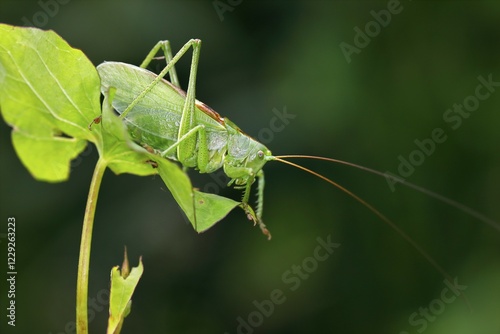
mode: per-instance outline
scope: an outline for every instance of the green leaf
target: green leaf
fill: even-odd
[[[123,275],[118,268],[118,266],[114,267],[111,272],[111,286],[110,297],[109,314],[107,334],[119,333],[115,330],[120,327],[125,317],[130,313],[131,307],[131,299],[134,291],[143,273],[143,269],[142,258],[140,258],[138,267],[133,267],[127,275]]]
[[[231,211],[236,207],[240,205],[240,202],[214,194],[199,192],[201,191],[194,190],[196,207],[196,224],[195,228],[198,232],[202,232],[210,228],[217,222],[221,220]]]
[[[60,37],[52,31],[44,31],[34,28],[14,27],[0,23],[0,108],[4,119],[13,128],[12,137],[14,147],[22,162],[36,179],[54,182],[62,181],[68,179],[70,168],[70,160],[76,157],[85,148],[86,140],[97,142],[100,133],[88,131],[88,124],[100,114],[99,95],[100,81],[94,66],[80,50],[73,49]]]
[[[157,162],[160,176],[187,217],[197,232],[203,232],[212,226],[223,218],[240,203],[228,198],[212,194],[204,193],[193,189],[189,176],[180,169],[178,165],[168,160],[152,156],[151,159]]]
[[[78,156],[83,151],[87,144],[86,140],[81,140],[56,137],[41,136],[14,130],[12,133],[12,139],[14,147],[20,159],[34,177],[39,180],[54,182],[63,181],[67,179],[69,175],[69,162]]]

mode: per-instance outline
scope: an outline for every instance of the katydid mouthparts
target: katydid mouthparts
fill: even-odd
[[[318,177],[338,188],[366,207],[403,237],[441,273],[446,277],[451,277],[417,243],[378,210],[357,195],[323,175],[289,161],[285,159],[300,158],[322,160],[351,166],[389,179],[414,189],[454,207],[500,230],[499,224],[471,209],[452,200],[393,176],[358,165],[330,158],[301,155],[289,155],[273,156],[268,148],[245,133],[228,119],[222,117],[212,109],[195,98],[195,85],[201,45],[201,40],[193,39],[185,44],[176,55],[172,57],[172,52],[168,41],[159,41],[139,67],[121,62],[105,62],[97,67],[101,80],[101,91],[106,96],[111,88],[115,90],[112,100],[112,106],[124,122],[133,141],[162,158],[176,161],[186,168],[195,168],[201,173],[211,173],[221,168],[230,179],[229,186],[244,190],[240,206],[244,209],[248,218],[258,224],[263,232],[270,240],[271,236],[262,220],[263,208],[264,174],[262,168],[269,161],[278,161],[305,171]],[[181,90],[175,69],[175,64],[191,47],[193,51],[187,92]],[[145,69],[162,49],[166,65],[158,75]],[[251,186],[258,179],[256,211],[249,204]],[[155,166],[150,160],[145,162]],[[168,73],[169,81],[164,78]]]

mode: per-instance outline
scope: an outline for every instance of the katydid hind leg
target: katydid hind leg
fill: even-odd
[[[191,39],[182,47],[168,63],[152,82],[139,94],[125,110],[121,113],[120,118],[125,118],[128,113],[152,90],[154,86],[158,84],[167,74],[171,72],[177,62],[192,46],[195,51],[196,49],[199,56],[199,47],[202,41],[194,39]],[[156,53],[161,47],[161,41],[152,50],[148,55],[141,66],[146,65],[153,59],[155,54],[154,51],[156,48]],[[194,98],[193,96],[193,111],[194,109]],[[178,77],[175,73],[174,78]],[[193,92],[194,95],[194,89]]]
[[[201,40],[193,40],[192,44],[193,50],[192,57],[188,87],[182,113],[179,129],[178,137],[179,139],[196,127],[197,123],[195,110],[196,78],[201,45]],[[180,143],[177,148],[177,154],[178,160],[182,163],[191,159],[196,155],[196,151],[198,139],[199,136],[191,136]],[[197,166],[200,168],[204,168],[207,166]]]
[[[196,77],[201,44],[201,40],[190,40],[183,48],[193,46],[193,51],[189,81],[182,113],[177,142],[162,153],[163,156],[171,152],[174,147],[176,147],[178,160],[185,165],[192,167],[198,167],[201,173],[205,172],[209,161],[208,150],[205,131],[203,127],[197,124],[195,113],[195,91]],[[180,88],[175,69],[174,58],[177,62],[177,56],[183,49],[173,58],[169,41],[160,41],[150,52],[141,66],[148,64],[158,52],[160,48],[164,51],[167,66],[172,66],[168,73],[171,79],[173,84]],[[161,73],[165,73],[164,69]]]
[[[171,45],[169,40],[164,40],[158,42],[151,50],[146,57],[139,67],[143,68],[147,68],[151,62],[155,57],[161,49],[163,52],[165,61],[167,65],[173,60]],[[176,87],[180,88],[178,77],[176,71],[174,64],[168,73],[170,81]]]

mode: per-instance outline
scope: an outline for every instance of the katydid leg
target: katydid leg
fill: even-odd
[[[139,67],[143,68],[147,68],[147,67],[155,57],[161,48],[164,54],[167,66],[171,62],[173,57],[172,55],[172,51],[170,43],[167,39],[163,41],[160,41],[153,47]],[[170,82],[176,87],[180,88],[180,86],[176,71],[175,66],[173,66],[168,73],[169,74]]]
[[[264,223],[262,219],[263,209],[263,203],[264,179],[264,174],[261,169],[256,175],[258,183],[257,196],[258,196],[257,203],[257,209],[255,212],[252,208],[248,203],[251,190],[251,186],[254,179],[249,180],[245,187],[244,194],[241,204],[241,206],[246,213],[249,220],[253,220],[254,224],[258,224],[263,234],[267,236],[270,241],[271,237],[271,234]]]
[[[180,123],[179,127],[178,138],[182,138],[185,134],[189,133],[193,128],[197,127],[197,122],[195,110],[195,94],[196,78],[201,45],[201,41],[193,41],[193,50],[192,57],[188,87],[184,104]],[[189,136],[179,144],[177,148],[177,154],[178,160],[182,163],[191,159],[197,154],[196,149],[197,148],[198,136]],[[203,155],[207,152],[202,152],[206,147],[206,139],[204,144],[200,142],[201,145],[205,144],[204,148],[202,147],[198,147],[198,151]],[[203,168],[207,166],[197,166]]]
[[[172,145],[168,148],[160,153],[161,157],[165,157],[170,154],[181,145],[184,141],[194,137],[195,139],[198,134],[199,142],[199,150],[196,161],[193,158],[190,166],[189,161],[184,161],[183,164],[186,167],[198,167],[200,173],[207,173],[208,158],[209,160],[205,128],[200,124],[189,131],[180,138]],[[196,166],[192,163],[196,162]]]
[[[260,170],[257,174],[258,185],[257,186],[257,202],[256,213],[259,220],[261,220],[263,213],[264,193],[265,180],[264,179],[264,174],[263,170]]]
[[[176,54],[152,82],[141,92],[123,112],[119,117],[123,119],[142,99],[152,90],[155,85],[157,85],[174,66],[181,57],[187,52],[190,47],[193,47],[195,53],[196,49],[199,56],[199,49],[201,42],[200,40],[192,39],[186,43]],[[194,109],[194,96],[193,98],[193,111]]]

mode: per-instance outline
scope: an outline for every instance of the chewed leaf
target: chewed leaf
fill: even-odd
[[[68,179],[70,168],[70,160],[76,157],[85,147],[87,141],[98,142],[100,133],[89,131],[87,125],[100,114],[99,95],[100,80],[94,67],[81,51],[70,47],[64,40],[52,31],[44,31],[33,28],[16,27],[0,24],[0,106],[3,117],[8,124],[13,127],[13,142],[17,153],[23,163],[36,179],[54,182],[62,181]]]
[[[36,178],[40,180],[51,181],[57,181],[64,180],[69,174],[69,166],[68,162],[77,157],[79,153],[85,149],[87,142],[83,140],[70,139],[61,137],[36,137],[24,132],[13,131],[12,136],[13,145],[21,161]],[[64,176],[63,180],[58,178]]]

